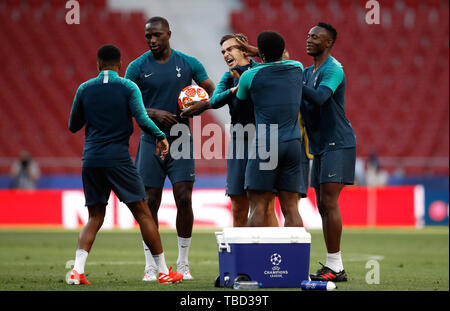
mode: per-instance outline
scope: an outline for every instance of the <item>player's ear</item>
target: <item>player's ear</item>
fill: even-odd
[[[118,69],[120,70],[122,66],[122,61],[120,61],[118,65]]]
[[[97,68],[98,72],[101,72],[101,70],[99,62],[97,60]]]
[[[172,31],[168,30],[168,34],[169,40],[171,37],[171,32]]]

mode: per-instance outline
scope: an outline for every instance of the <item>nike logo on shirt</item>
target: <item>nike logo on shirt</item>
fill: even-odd
[[[144,77],[147,78],[151,76],[152,75],[154,74],[152,73],[148,74],[145,74]]]

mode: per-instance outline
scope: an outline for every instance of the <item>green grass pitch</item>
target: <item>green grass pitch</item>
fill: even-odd
[[[195,229],[190,252],[190,267],[195,280],[172,285],[142,282],[144,257],[139,230],[122,231],[116,230],[104,230],[100,231],[89,256],[85,270],[91,286],[70,286],[65,284],[65,275],[71,269],[65,267],[69,260],[73,260],[79,231],[56,229],[2,229],[0,231],[0,290],[5,291],[168,291],[233,291],[232,289],[214,288],[214,281],[219,272],[217,247],[214,232],[218,230]],[[428,227],[421,229],[362,229],[344,228],[342,242],[342,250],[344,265],[350,280],[345,283],[338,283],[338,291],[449,291],[449,227]],[[318,261],[325,263],[325,249],[321,230],[310,230],[312,236],[310,269],[312,273],[319,268]],[[177,255],[176,234],[174,230],[162,229],[161,233],[167,264],[175,266]],[[365,277],[370,271],[365,264],[370,260],[376,260],[379,264],[379,284],[368,284]]]

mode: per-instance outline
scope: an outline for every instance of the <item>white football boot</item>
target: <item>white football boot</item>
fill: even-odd
[[[183,275],[183,280],[192,280],[195,278],[190,274],[189,264],[185,264],[181,263],[182,264],[177,264],[177,272],[182,273]]]
[[[144,275],[142,281],[150,282],[159,280],[158,279],[157,276],[158,275],[158,271],[156,269],[152,268],[145,270]]]

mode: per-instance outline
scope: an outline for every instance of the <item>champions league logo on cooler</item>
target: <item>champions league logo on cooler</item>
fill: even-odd
[[[270,258],[270,262],[272,266],[271,270],[266,270],[264,271],[264,275],[268,275],[272,278],[283,278],[283,275],[288,274],[288,270],[281,270],[280,264],[282,263],[282,256],[278,253],[273,253]]]
[[[270,259],[271,263],[275,266],[277,266],[281,263],[282,259],[281,255],[277,253],[274,253],[271,257]]]

